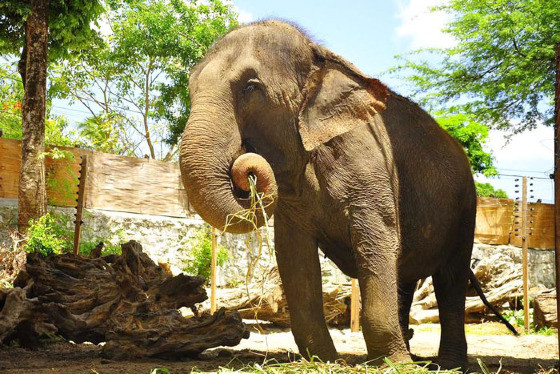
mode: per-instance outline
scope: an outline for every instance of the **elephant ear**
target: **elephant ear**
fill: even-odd
[[[385,103],[388,93],[386,86],[378,80],[367,77],[349,62],[320,46],[313,45],[316,62],[307,78],[306,84],[303,92],[304,98],[299,114],[299,131],[305,149],[309,151],[333,138],[346,132],[359,125],[372,122],[375,114],[385,109]]]

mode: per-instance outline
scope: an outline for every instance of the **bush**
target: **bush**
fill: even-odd
[[[194,238],[192,239],[191,244],[190,254],[193,258],[193,260],[188,262],[186,267],[183,270],[189,274],[203,276],[207,281],[210,279],[211,271],[212,238],[212,229],[206,225],[203,228],[198,230]],[[228,259],[229,255],[225,247],[218,244],[216,249],[217,253],[217,258],[216,260],[217,266],[223,266]]]
[[[119,255],[122,254],[121,246],[119,244],[115,244],[108,242],[104,242],[103,241],[104,245],[102,249],[101,256],[105,256],[111,254],[115,254]],[[88,257],[92,251],[102,240],[96,241],[81,242],[79,248],[79,252],[83,257]]]
[[[59,254],[72,251],[72,239],[73,235],[67,227],[68,217],[52,213],[48,213],[38,219],[30,220],[30,225],[27,232],[27,241],[25,245],[26,252],[38,252],[44,255]]]
[[[25,245],[26,252],[38,252],[46,256],[53,254],[69,253],[73,251],[74,229],[68,227],[69,217],[64,215],[51,212],[35,220],[30,220],[30,226],[27,233],[27,241]],[[107,241],[102,238],[95,238],[94,240],[85,242],[80,241],[79,253],[84,256],[88,256],[95,247],[101,242],[105,244],[102,251],[102,256],[110,254],[121,254],[121,249],[120,244],[115,244]],[[124,241],[124,234],[118,232],[119,240]]]
[[[477,196],[481,197],[504,198],[508,198],[507,194],[504,190],[500,189],[496,189],[489,183],[484,183],[476,182],[475,180],[476,192]]]

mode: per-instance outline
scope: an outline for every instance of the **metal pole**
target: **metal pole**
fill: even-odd
[[[216,309],[216,250],[217,244],[216,233],[216,229],[212,227],[212,242],[211,265],[211,309],[210,307],[211,314],[215,313]]]
[[[354,277],[351,281],[352,287],[351,297],[350,324],[351,332],[358,332],[360,327],[359,306],[360,305],[359,298],[359,289],[357,281]]]
[[[524,176],[522,179],[522,194],[521,217],[521,227],[522,249],[523,275],[524,319],[524,326],[526,331],[529,331],[529,306],[528,283],[528,246],[527,223],[527,177]]]
[[[74,254],[78,254],[81,234],[82,216],[83,208],[85,197],[85,190],[87,174],[88,164],[88,155],[86,154],[81,156],[81,164],[78,188],[78,194],[75,217],[76,217],[75,223],[74,244]]]

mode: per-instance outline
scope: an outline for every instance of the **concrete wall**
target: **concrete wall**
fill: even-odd
[[[141,243],[145,251],[156,261],[169,262],[175,272],[181,271],[192,257],[190,253],[193,238],[204,223],[197,215],[192,218],[176,218],[89,209],[85,211],[82,235],[84,241],[105,240],[116,244],[132,239]],[[244,283],[249,267],[257,277],[276,262],[272,251],[264,244],[259,255],[254,233],[249,240],[253,242],[248,251],[246,243],[247,236],[243,235],[222,234],[217,240],[228,249],[229,259],[223,267],[218,269],[218,285]],[[541,284],[549,288],[554,288],[554,251],[529,249],[529,272],[531,285]],[[0,241],[9,242],[9,231],[16,228],[17,203],[12,199],[0,199]],[[473,258],[481,258],[499,251],[509,256],[517,263],[521,263],[521,248],[503,245],[496,246],[478,243],[473,250]],[[320,255],[324,275],[328,282],[342,283],[348,280],[336,267],[332,262]],[[74,210],[69,208],[52,208],[58,212],[73,217]],[[272,227],[269,234],[273,236]],[[261,235],[266,234],[261,229]]]

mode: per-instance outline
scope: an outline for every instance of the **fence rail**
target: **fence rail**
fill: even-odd
[[[81,154],[88,154],[90,164],[85,197],[85,207],[116,211],[165,216],[182,217],[193,215],[189,210],[186,194],[181,182],[178,164],[146,159],[141,159],[89,151],[76,148],[59,148],[73,155],[73,159],[54,159],[46,156],[47,191],[50,204],[60,206],[74,207],[78,182],[77,178]],[[516,235],[514,220],[514,201],[507,199],[478,198],[475,238],[482,243],[493,244],[510,244],[521,247],[521,237]],[[0,138],[0,198],[17,198],[21,155],[21,141]],[[531,215],[531,234],[528,238],[528,247],[545,249],[554,248],[554,204],[530,203],[529,208]]]

